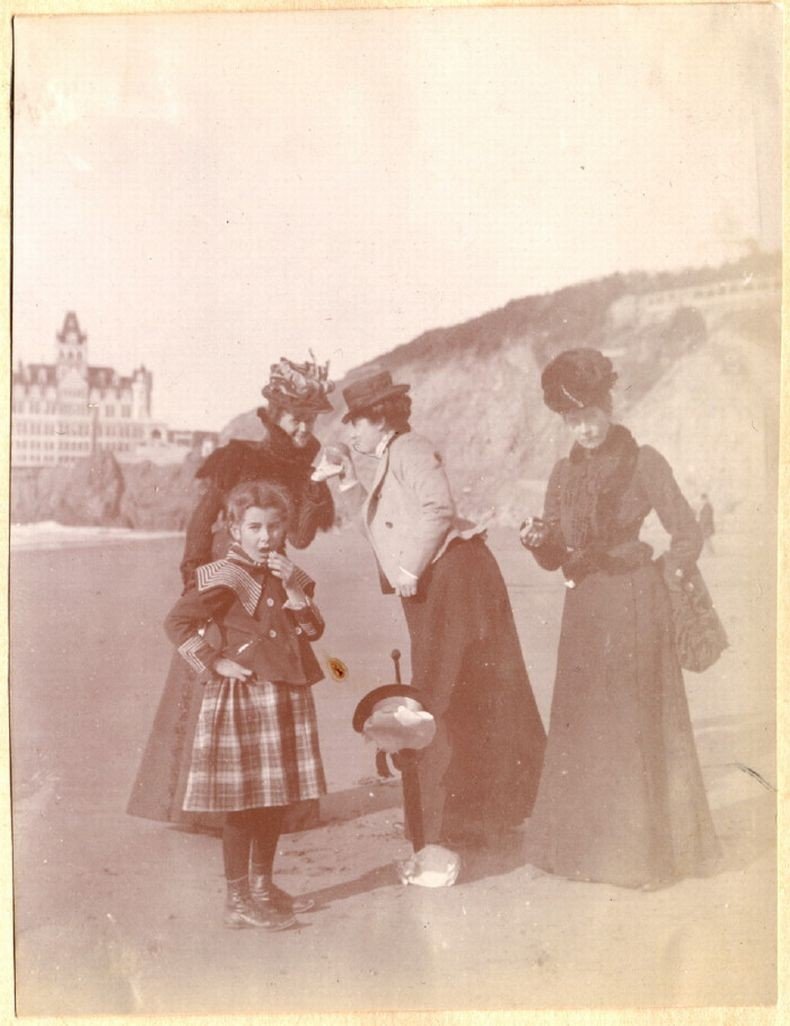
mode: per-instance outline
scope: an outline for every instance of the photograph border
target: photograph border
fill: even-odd
[[[238,1023],[285,1022],[308,1026],[339,1026],[354,1023],[382,1026],[406,1024],[485,1026],[495,1023],[504,1026],[562,1026],[583,1023],[587,1026],[726,1026],[764,1026],[790,1020],[786,991],[790,936],[787,913],[787,747],[780,743],[778,773],[779,870],[778,905],[779,998],[776,1006],[757,1008],[640,1009],[609,1011],[599,1009],[492,1011],[381,1011],[348,1013],[235,1015],[226,1017]],[[180,0],[70,0],[5,0],[0,39],[5,106],[4,159],[0,162],[1,188],[7,241],[0,258],[8,303],[7,344],[3,347],[0,368],[4,382],[9,383],[11,370],[11,288],[13,261],[11,246],[12,151],[13,17],[27,15],[123,15],[256,12],[309,10],[342,11],[369,9],[461,7],[610,6],[617,0],[565,4],[547,0],[540,4],[501,2],[464,3],[445,0],[400,0],[392,4],[355,0],[305,3],[271,0],[267,4],[245,0],[203,4]],[[790,589],[788,585],[788,549],[785,530],[790,490],[790,433],[787,408],[790,390],[787,353],[784,344],[789,317],[783,306],[780,434],[777,623],[777,737],[788,737],[790,714],[787,680],[790,655]],[[8,686],[0,690],[0,752],[5,753],[0,771],[0,1022],[14,1022],[12,847],[9,699]],[[9,463],[6,481],[10,480],[10,385],[3,389],[0,435],[3,456]],[[789,155],[786,115],[788,90],[786,74],[782,85],[784,137],[782,180],[786,181]],[[195,1023],[204,1017],[193,1016],[133,1016],[148,1023]],[[84,1017],[105,1023],[126,1022],[131,1016],[56,1017],[61,1023],[80,1022]],[[8,609],[5,605],[1,641],[8,671]],[[6,523],[10,507],[8,484],[0,491]],[[8,573],[9,550],[6,545],[2,555],[4,570]],[[788,57],[786,17],[784,13],[784,59]],[[638,0],[623,0],[631,6],[650,6]],[[677,0],[657,0],[658,4],[678,6]],[[53,1021],[25,1016],[26,1023]],[[787,218],[784,214],[783,243],[787,240]],[[742,0],[722,0],[726,3],[738,3]]]

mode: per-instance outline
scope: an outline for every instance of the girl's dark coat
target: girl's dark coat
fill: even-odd
[[[334,505],[327,484],[311,482],[312,462],[318,450],[317,440],[300,450],[280,428],[262,417],[265,435],[261,442],[233,440],[210,455],[196,474],[207,483],[189,522],[181,568],[185,591],[192,584],[197,567],[224,556],[230,541],[225,531],[216,527],[227,491],[246,480],[263,479],[286,487],[294,504],[294,517],[287,540],[296,548],[307,548],[319,530],[327,530],[334,522]],[[127,813],[192,829],[220,830],[223,816],[217,814],[184,813],[182,805],[190,764],[193,739],[202,698],[202,686],[197,675],[176,651],[173,656],[162,695],[127,807]],[[286,829],[301,829],[318,821],[318,802],[295,805],[288,818]]]

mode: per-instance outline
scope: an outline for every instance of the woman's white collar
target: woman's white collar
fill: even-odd
[[[397,433],[396,431],[392,430],[383,436],[376,448],[375,453],[376,458],[381,459],[383,456],[387,448]]]

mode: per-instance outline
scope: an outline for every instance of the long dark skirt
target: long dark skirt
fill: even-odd
[[[530,812],[536,795],[545,745],[545,733],[527,674],[504,581],[497,562],[482,539],[454,542],[422,578],[418,596],[402,600],[411,640],[412,684],[426,694],[438,723],[437,736],[430,746],[420,753],[418,767],[427,843],[450,842],[459,834],[481,834],[490,837],[505,828],[519,824]]]
[[[566,594],[545,764],[533,816],[529,823],[527,849],[530,861],[546,870],[574,879],[600,881],[633,887],[658,885],[681,876],[707,873],[715,864],[718,848],[702,780],[682,677],[675,650],[668,596],[657,567],[651,563],[620,575],[592,574]]]
[[[129,814],[174,825],[187,830],[220,832],[224,821],[224,813],[187,812],[182,809],[191,763],[194,738],[204,693],[203,685],[181,656],[174,652],[165,685],[127,806]],[[319,799],[312,799],[289,806],[285,819],[285,832],[293,832],[317,826],[319,818]]]

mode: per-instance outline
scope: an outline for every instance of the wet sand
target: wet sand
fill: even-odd
[[[178,592],[179,538],[12,552],[11,684],[17,992],[19,1015],[252,1013],[282,1011],[769,1004],[775,997],[774,697],[768,657],[773,645],[768,578],[755,562],[745,536],[718,534],[716,554],[701,563],[731,637],[732,649],[705,675],[686,674],[692,718],[725,862],[717,875],[648,894],[550,877],[525,863],[519,848],[468,857],[457,886],[445,891],[402,887],[392,863],[411,851],[403,837],[399,783],[376,781],[372,751],[349,726],[357,699],[376,684],[392,681],[391,648],[402,650],[404,679],[409,679],[408,644],[398,601],[379,594],[372,557],[359,536],[350,530],[321,538],[299,561],[316,577],[328,628],[316,653],[341,658],[350,670],[346,682],[324,681],[315,690],[330,790],[319,828],[283,838],[278,863],[281,885],[316,897],[318,907],[292,932],[226,931],[221,924],[224,889],[219,841],[125,815],[126,801],[167,672],[170,650],[160,622]],[[541,715],[548,719],[563,589],[558,576],[540,572],[519,546],[514,532],[495,531],[490,542],[505,574]]]

